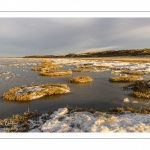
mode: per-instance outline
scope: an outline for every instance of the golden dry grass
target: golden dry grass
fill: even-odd
[[[20,87],[17,87],[10,89],[8,92],[3,94],[3,98],[6,100],[18,100],[31,99],[30,95],[24,94],[26,95],[20,96],[16,96],[15,93],[21,89]]]
[[[132,113],[146,114],[150,114],[150,108],[145,108],[135,109],[131,107],[124,108],[122,107],[119,107],[115,108],[110,108],[108,113],[111,114],[121,114],[122,112],[129,111]]]
[[[46,60],[42,60],[41,64],[39,64],[39,67],[35,68],[31,68],[31,70],[36,71],[48,71],[52,69],[56,69],[60,68],[60,66],[56,64],[53,64],[52,61]]]
[[[36,96],[38,98],[40,96],[50,95],[61,94],[67,93],[71,90],[70,89],[66,84],[41,84],[43,85],[38,85],[41,89],[37,91],[33,91],[27,90],[29,91],[25,90],[30,87],[16,87],[11,89],[7,92],[3,94],[3,99],[6,100],[13,101],[11,100],[22,101],[26,101],[34,99],[36,99],[32,97]],[[16,94],[19,90],[25,91],[27,91],[21,94],[20,95]],[[37,86],[32,86],[32,88],[36,88]]]
[[[130,82],[138,80],[142,80],[143,79],[139,76],[119,76],[115,77],[111,77],[109,80],[109,81],[114,82]]]
[[[36,71],[41,71],[41,68],[37,67],[39,68],[31,68],[31,70]]]
[[[110,68],[110,66],[101,65],[97,66],[93,65],[87,65],[85,66],[79,66],[78,70],[79,69],[87,69],[100,68]]]
[[[74,69],[71,71],[76,72],[90,72],[90,70],[88,69]]]
[[[136,91],[132,91],[131,94],[136,97],[143,98],[150,98],[150,91],[140,92]]]
[[[123,87],[123,90],[131,90],[131,94],[136,97],[145,98],[150,98],[150,80],[142,80],[140,81],[136,81],[129,84]]]
[[[113,70],[120,70],[124,71],[125,70],[130,70],[127,68],[121,68],[113,67],[109,67]]]
[[[30,112],[29,110],[25,112],[24,113],[22,116],[17,114],[12,116],[11,118],[5,118],[2,120],[0,120],[0,128],[2,128],[6,131],[4,132],[25,132],[29,131],[29,128],[31,128],[30,125],[30,121],[29,121],[30,119],[35,120],[37,120],[40,115],[41,117],[41,113],[37,111],[33,112]]]
[[[85,65],[81,66],[83,65],[79,66],[79,69],[84,68],[93,68],[93,66],[92,65],[88,65],[84,66]]]
[[[54,71],[44,72],[40,72],[40,75],[45,76],[62,76],[71,75],[72,73],[72,71],[58,70],[60,71]]]
[[[87,76],[76,76],[78,77],[74,77],[70,79],[69,78],[69,82],[74,83],[86,83],[94,81],[93,80],[91,77]]]
[[[127,56],[129,57],[123,56],[125,57],[121,56],[117,57],[113,56],[114,57],[96,57],[82,58],[72,58],[72,59],[87,60],[103,60],[108,61],[106,60],[111,61],[118,61],[127,62],[142,63],[146,63],[150,62],[150,58],[148,57],[133,57]]]
[[[110,68],[110,66],[100,65],[99,66],[95,66],[93,67],[100,68]]]
[[[125,69],[121,71],[121,73],[128,74],[136,75],[140,75],[149,74],[149,72],[143,71],[133,71],[126,69]]]

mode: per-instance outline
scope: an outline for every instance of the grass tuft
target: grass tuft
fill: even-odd
[[[74,83],[86,83],[94,81],[93,80],[91,77],[87,76],[76,76],[78,77],[74,77],[70,79],[69,78],[69,82]]]
[[[72,75],[72,71],[60,70],[59,71],[55,71],[43,72],[44,71],[40,72],[40,75],[45,76],[59,76]]]
[[[41,64],[38,64],[40,65],[36,68],[31,68],[31,70],[36,71],[48,71],[52,69],[56,69],[60,68],[60,66],[56,64],[53,64],[52,61],[46,60],[42,60]]]
[[[83,69],[79,68],[81,69],[74,69],[71,71],[76,72],[90,72],[92,70],[88,69]]]
[[[135,109],[131,107],[124,108],[120,107],[116,107],[118,108],[110,108],[108,113],[113,114],[120,114],[126,112],[124,111],[128,111],[132,113],[146,114],[150,114],[150,108],[145,108]]]
[[[136,97],[145,98],[150,98],[150,80],[145,81],[145,80],[141,81],[136,81],[123,87],[124,90],[129,90],[127,89],[131,90],[131,94]]]
[[[48,95],[52,95],[61,94],[69,93],[70,92],[70,88],[65,84],[41,84],[43,85],[38,85],[37,87],[37,85],[29,87],[25,86],[27,87],[16,87],[11,89],[6,93],[3,94],[3,99],[6,100],[13,101],[11,100],[22,101],[27,101],[35,99],[41,97]]]
[[[109,81],[114,82],[130,82],[138,80],[142,80],[143,79],[139,76],[119,76],[115,77],[111,77],[109,80]]]
[[[136,75],[140,75],[149,74],[150,72],[144,71],[132,71],[128,69],[125,69],[121,71],[121,73],[128,74]]]

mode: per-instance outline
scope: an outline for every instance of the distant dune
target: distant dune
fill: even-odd
[[[135,49],[119,50],[111,50],[99,52],[90,52],[78,54],[73,53],[65,55],[57,55],[59,56],[53,55],[40,55],[26,56],[23,58],[78,58],[93,57],[111,57],[126,56],[131,56],[150,57],[150,48],[146,48],[142,49]]]

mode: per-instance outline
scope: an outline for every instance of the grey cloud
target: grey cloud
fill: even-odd
[[[39,54],[44,55],[54,54],[55,55],[73,53],[78,53],[83,52],[94,49],[101,49],[106,48],[110,49],[114,47],[114,48],[118,49],[141,48],[150,47],[149,41],[150,37],[150,18],[56,18],[23,18],[0,18],[0,57],[14,56],[18,56],[33,55]]]

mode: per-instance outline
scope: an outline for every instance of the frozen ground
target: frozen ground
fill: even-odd
[[[123,112],[120,114],[110,114],[103,112],[96,111],[95,113],[86,112],[86,111],[82,112],[78,112],[74,111],[69,112],[67,108],[59,108],[59,109],[51,114],[52,115],[46,114],[42,114],[36,121],[34,120],[29,120],[29,133],[35,133],[40,132],[45,133],[49,132],[50,133],[55,133],[55,132],[59,133],[63,133],[72,132],[70,133],[77,132],[75,133],[83,132],[87,132],[91,133],[96,132],[111,132],[111,133],[115,132],[119,133],[140,132],[150,132],[150,114],[144,114],[132,113],[127,111]],[[1,127],[0,132],[4,132],[8,129],[7,127],[11,124],[7,124],[7,126],[5,127],[7,128],[2,128]],[[14,130],[15,128],[16,124],[14,124]]]
[[[51,59],[54,63],[64,65],[73,65],[77,67],[80,65],[89,65],[87,64],[94,66],[92,67],[97,66],[107,66],[111,68],[116,68],[120,69],[127,68],[133,71],[133,70],[136,71],[143,71],[150,72],[150,63],[136,63],[128,62],[114,61],[110,61],[94,60],[83,60],[67,59]]]
[[[148,114],[134,114],[129,112],[125,112],[122,114],[118,115],[110,114],[99,112],[95,112],[94,114],[87,112],[76,112],[68,113],[68,109],[66,108],[61,108],[59,109],[49,116],[49,118],[45,123],[40,125],[39,127],[34,129],[28,132],[150,132],[150,115]],[[37,123],[35,123],[31,121],[31,123],[35,125]],[[39,121],[40,123],[40,118]]]

